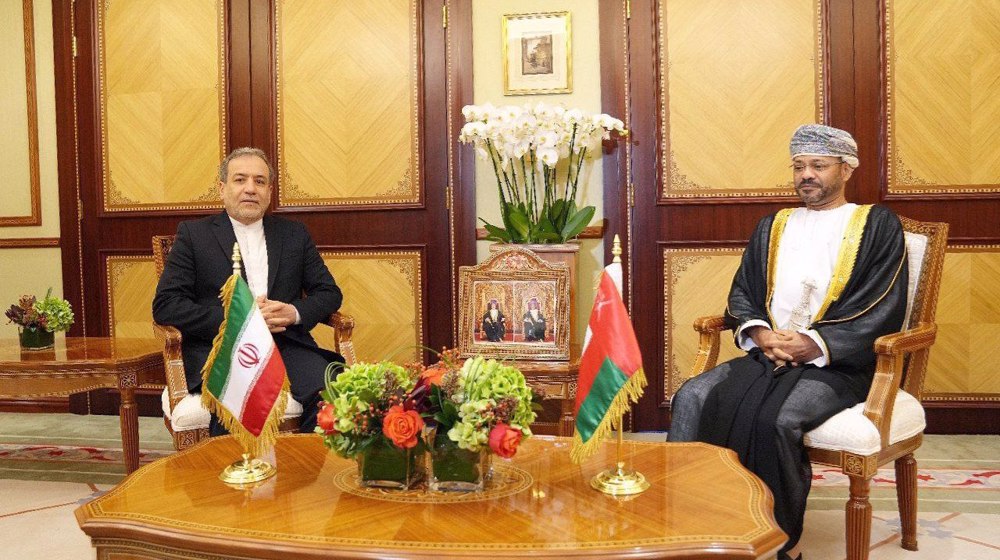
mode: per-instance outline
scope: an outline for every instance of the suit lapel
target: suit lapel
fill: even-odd
[[[282,248],[282,240],[280,235],[278,234],[277,227],[270,215],[265,215],[264,220],[264,231],[268,260],[268,273],[267,284],[268,294],[272,293],[278,270]]]
[[[237,242],[232,224],[227,213],[224,211],[216,216],[213,222],[213,231],[219,244],[220,249],[226,262],[230,263],[231,269],[233,247]],[[245,268],[243,268],[242,273],[245,280]]]

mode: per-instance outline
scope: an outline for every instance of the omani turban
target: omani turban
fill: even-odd
[[[814,124],[807,124],[799,127],[793,135],[790,144],[790,153],[792,158],[802,155],[838,157],[853,168],[857,168],[859,164],[857,145],[851,134],[846,131],[824,125]]]

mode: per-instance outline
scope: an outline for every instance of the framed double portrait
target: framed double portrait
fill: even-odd
[[[512,247],[494,253],[480,265],[459,267],[459,350],[463,358],[479,354],[506,360],[569,360],[569,268],[564,264],[549,264],[527,249]]]
[[[504,95],[517,95],[567,93],[572,92],[571,24],[569,11],[504,15],[502,24],[504,88]]]

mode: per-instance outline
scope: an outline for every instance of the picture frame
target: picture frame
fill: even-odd
[[[504,95],[523,95],[565,93],[572,92],[571,20],[569,11],[503,15],[502,30],[502,47],[504,82]]]
[[[528,249],[512,246],[495,252],[484,262],[475,266],[462,266],[459,270],[459,331],[458,350],[462,358],[478,355],[513,361],[567,361],[570,353],[569,268],[561,263],[549,264]]]

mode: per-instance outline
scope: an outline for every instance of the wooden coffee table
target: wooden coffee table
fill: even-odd
[[[484,495],[426,494],[422,492],[366,491],[355,486],[356,465],[330,453],[315,434],[280,435],[274,452],[278,473],[254,489],[236,490],[218,481],[219,472],[239,456],[240,448],[230,437],[214,438],[146,466],[105,495],[79,508],[75,513],[82,530],[91,537],[99,558],[186,559],[252,558],[257,559],[382,558],[626,558],[749,559],[772,558],[786,539],[774,521],[770,491],[739,464],[733,452],[704,444],[626,443],[626,457],[651,480],[651,488],[639,496],[617,499],[590,489],[589,479],[611,462],[615,449],[611,443],[580,467],[569,462],[570,439],[541,436],[526,441],[513,461],[494,459],[494,478]]]
[[[154,339],[131,339],[100,337],[57,337],[55,349],[26,352],[20,350],[17,339],[0,339],[0,398],[22,398],[69,395],[101,388],[117,389],[121,395],[120,423],[126,472],[131,473],[138,468],[139,458],[138,415],[134,397],[135,388],[144,385],[165,384],[162,351],[162,343]]]

